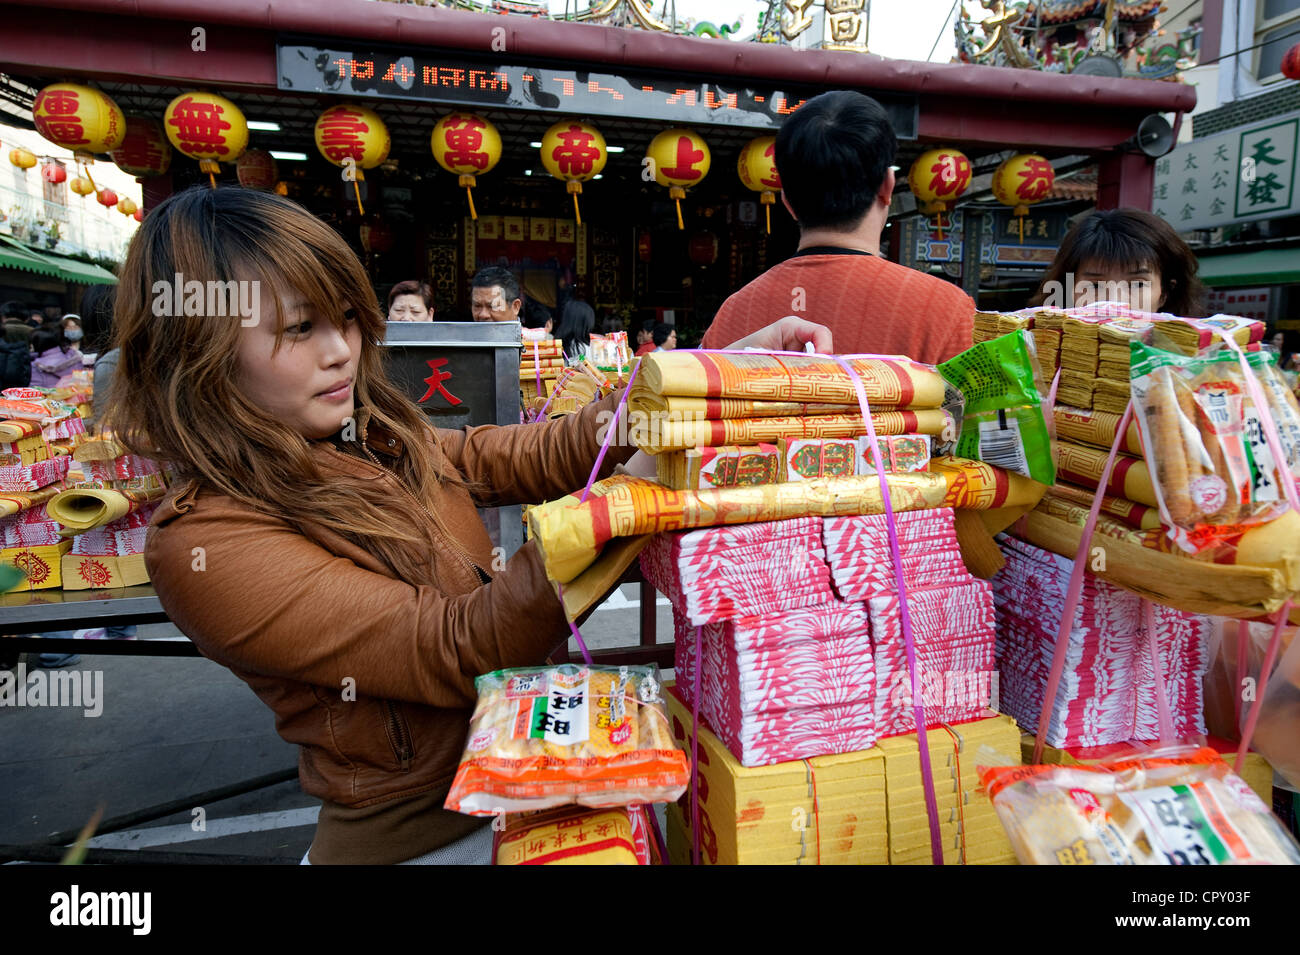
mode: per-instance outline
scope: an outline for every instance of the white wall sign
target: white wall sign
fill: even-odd
[[[1300,137],[1300,111],[1273,118],[1184,144],[1156,162],[1152,210],[1181,232],[1218,227],[1235,223],[1300,213],[1297,178],[1297,142]]]

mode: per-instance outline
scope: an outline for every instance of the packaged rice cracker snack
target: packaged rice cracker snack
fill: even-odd
[[[1125,864],[1154,865],[1300,864],[1300,848],[1251,788],[1209,747],[1178,746],[1089,765],[978,766],[980,776],[1021,864],[1093,865]]]
[[[1170,538],[1186,551],[1196,553],[1243,532],[1251,526],[1275,519],[1287,508],[1284,482],[1293,482],[1300,469],[1300,412],[1271,373],[1271,362],[1249,361],[1268,406],[1256,407],[1241,361],[1228,349],[1203,357],[1188,357],[1135,342],[1132,347],[1131,377],[1135,415],[1163,522],[1170,527]],[[1266,417],[1276,423],[1285,461],[1276,462],[1263,428]]]
[[[575,804],[600,808],[679,799],[689,782],[688,758],[673,744],[657,667],[565,665],[495,671],[476,679],[477,701],[464,754],[446,802],[446,808],[471,815],[489,815]]]

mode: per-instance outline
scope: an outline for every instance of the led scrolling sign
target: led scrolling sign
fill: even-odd
[[[427,101],[467,107],[487,107],[566,114],[636,118],[683,124],[721,125],[772,130],[820,89],[738,87],[677,77],[669,78],[514,65],[425,49],[415,52],[339,48],[284,41],[277,44],[278,88],[287,91]],[[912,95],[866,91],[879,100],[889,113],[899,139],[916,139],[917,101]]]

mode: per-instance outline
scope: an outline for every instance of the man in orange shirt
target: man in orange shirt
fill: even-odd
[[[852,91],[832,91],[809,100],[786,120],[776,138],[775,158],[783,189],[783,202],[801,228],[797,254],[757,278],[724,301],[702,341],[703,348],[720,348],[785,316],[794,315],[831,328],[837,354],[901,354],[934,365],[972,346],[974,303],[958,286],[883,259],[879,247],[895,181],[892,167],[898,144],[886,111],[874,99]]]

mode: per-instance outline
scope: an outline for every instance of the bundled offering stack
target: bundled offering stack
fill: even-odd
[[[692,698],[696,668],[694,627],[701,626],[700,715],[745,767],[867,748],[880,736],[911,732],[916,726],[897,594],[884,515],[761,523],[656,537],[641,555],[644,574],[674,605],[677,683],[686,699]],[[990,585],[969,575],[962,562],[950,508],[898,514],[900,545],[927,723],[976,719],[990,704],[994,658],[993,609]]]
[[[835,361],[824,357],[672,351],[651,353],[644,358],[628,400],[630,436],[637,446],[653,455],[683,449],[776,442],[782,438],[855,438],[867,433],[850,375]],[[933,368],[902,358],[853,359],[852,366],[861,378],[877,435],[925,434],[940,435],[953,417],[944,409],[945,381]]]
[[[929,833],[921,785],[916,734],[900,736],[863,751],[815,757],[753,768],[743,767],[713,733],[701,725],[698,735],[701,862],[708,864],[928,864],[931,860]],[[1006,760],[1018,762],[1019,731],[1011,718],[984,713],[979,720],[927,733],[939,804],[944,856],[946,863],[998,864],[1013,861],[1011,848],[986,798],[976,792],[975,754],[987,747]],[[689,793],[668,809],[669,854],[677,865],[691,862],[691,799]],[[692,744],[690,707],[680,694],[681,682],[667,694],[676,745],[690,752]]]
[[[704,626],[701,632],[701,719],[718,734],[743,766],[760,766],[788,760],[868,749],[876,740],[874,709],[875,681],[868,617],[860,604],[830,604],[764,616],[743,617]],[[695,630],[680,613],[675,614],[675,675],[683,698],[692,699],[696,665],[694,658]]]
[[[157,504],[166,491],[166,476],[157,462],[128,453],[109,436],[84,442],[75,452],[66,487],[49,502],[49,514],[63,525],[63,537],[73,537],[71,552],[62,557],[62,576],[64,589],[95,589],[124,587],[149,582],[143,558],[146,529]]]
[[[1232,524],[1223,520],[1238,501],[1230,480],[1221,486],[1209,476],[1239,463],[1225,452],[1219,462],[1209,433],[1217,436],[1221,448],[1240,437],[1252,460],[1266,464],[1273,459],[1260,430],[1251,419],[1239,362],[1221,346],[1220,331],[1243,347],[1267,398],[1284,440],[1300,454],[1300,406],[1293,407],[1269,357],[1258,350],[1263,324],[1233,316],[1193,319],[1139,312],[1122,305],[1104,304],[1062,311],[1037,310],[1030,316],[1041,356],[1040,330],[1062,329],[1062,371],[1054,414],[1059,479],[1028,517],[1019,535],[1058,554],[1073,556],[1109,452],[1134,388],[1131,353],[1155,346],[1168,351],[1167,365],[1209,363],[1196,382],[1198,408],[1189,400],[1190,390],[1156,389],[1150,392],[1177,402],[1182,424],[1156,407],[1169,426],[1156,429],[1183,451],[1182,458],[1145,447],[1135,420],[1121,438],[1113,472],[1103,496],[1096,534],[1106,540],[1108,558],[1097,574],[1132,591],[1190,612],[1251,617],[1275,611],[1286,598],[1300,593],[1300,516],[1287,511],[1269,522]],[[1222,510],[1212,519],[1224,526],[1178,529],[1179,518],[1162,517],[1159,490],[1165,478],[1178,489],[1173,499],[1184,519],[1193,524],[1199,512],[1186,504],[1195,493]],[[1228,415],[1220,425],[1208,423],[1217,406]],[[999,325],[990,315],[979,324],[987,333]],[[1169,369],[1161,368],[1150,378],[1158,386]],[[1092,388],[1091,401],[1071,390]],[[1219,347],[1222,359],[1204,358]],[[1007,317],[1022,321],[1030,309]],[[1198,439],[1204,452],[1194,455]]]
[[[10,388],[0,394],[0,482],[0,534],[4,534],[0,561],[19,567],[27,577],[13,589],[21,591],[56,588],[62,584],[60,561],[72,545],[60,536],[60,526],[48,510],[48,504],[65,485],[71,462],[68,452],[86,438],[84,423],[75,406],[52,398],[48,391],[32,388]]]
[[[1055,747],[1090,746],[1160,738],[1156,674],[1152,666],[1140,598],[1090,574],[1085,574],[1082,594],[1069,639],[1065,667],[1052,708],[1046,742]],[[1028,728],[1037,728],[1073,561],[1014,538],[1001,539],[1008,564],[993,581],[997,618],[1000,707]],[[1205,732],[1201,680],[1208,666],[1209,618],[1155,606],[1156,642],[1173,734],[1178,737]]]
[[[819,518],[804,518],[657,536],[641,554],[644,576],[672,601],[676,628],[676,680],[689,693],[695,679],[695,627],[701,626],[701,715],[746,766],[865,748],[875,742],[872,708],[874,682],[868,618],[862,607],[838,602],[831,588]]]
[[[691,626],[823,605],[835,600],[821,534],[821,519],[811,517],[782,521],[770,521],[656,536],[641,554],[641,565],[647,580],[670,599],[678,616]]]
[[[555,340],[525,341],[522,346],[520,372],[520,386],[525,395],[548,397],[553,390],[555,381],[565,366],[565,359],[562,342]]]

